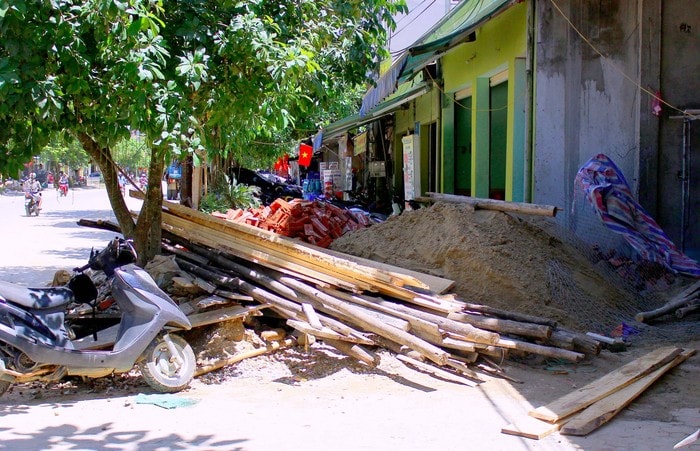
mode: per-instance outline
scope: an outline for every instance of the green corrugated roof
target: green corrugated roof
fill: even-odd
[[[420,95],[430,91],[432,84],[423,81],[422,75],[407,83],[402,84],[396,91],[369,111],[366,115],[362,116],[358,114],[346,117],[329,125],[323,129],[323,138],[324,140],[336,137],[348,131],[373,121],[398,109],[405,103]]]
[[[496,14],[516,2],[512,0],[473,0],[462,2],[451,11],[427,33],[410,47],[407,52],[407,60],[398,81],[405,81],[427,64],[431,63],[438,55],[463,42],[471,40],[476,29]]]
[[[363,102],[363,115],[357,114],[344,118],[325,127],[323,131],[324,139],[332,138],[379,118],[375,113],[380,111],[386,114],[406,102],[413,99],[422,89],[429,90],[429,86],[418,75],[421,69],[435,60],[450,48],[469,40],[473,32],[492,17],[519,0],[467,0],[460,3],[409,48],[392,66],[389,73],[399,65],[404,65],[398,76],[398,85],[393,93],[386,88],[369,90]],[[385,83],[388,87],[392,83]]]

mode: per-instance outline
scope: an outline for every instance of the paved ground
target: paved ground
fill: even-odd
[[[443,381],[411,370],[389,358],[374,372],[358,372],[350,364],[337,371],[310,379],[298,378],[243,377],[210,386],[196,380],[190,390],[168,398],[177,401],[194,401],[194,405],[169,409],[137,402],[137,394],[152,394],[144,384],[119,390],[60,387],[43,388],[20,387],[0,399],[0,449],[22,450],[69,449],[92,450],[363,450],[627,450],[671,450],[673,445],[700,427],[700,387],[697,383],[700,367],[691,360],[667,375],[672,381],[647,394],[604,427],[586,437],[570,437],[554,434],[538,442],[501,434],[500,428],[524,413],[530,405],[539,406],[604,374],[600,369],[598,373],[555,376],[546,371],[515,365],[508,368],[511,375],[527,381],[516,385],[496,378],[476,388]],[[68,198],[56,198],[52,190],[46,193],[44,209],[40,217],[24,217],[22,197],[0,196],[2,251],[0,255],[0,278],[28,285],[43,285],[51,280],[56,269],[75,267],[85,262],[92,246],[102,247],[114,234],[75,226],[79,218],[108,218],[110,213],[104,189],[73,190]],[[618,366],[629,356],[602,354],[596,364],[606,368]],[[676,401],[680,386],[685,403]],[[699,445],[683,449],[700,449]]]

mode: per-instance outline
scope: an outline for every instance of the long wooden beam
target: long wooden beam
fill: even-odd
[[[539,407],[528,412],[530,416],[553,423],[557,422],[587,407],[597,401],[631,384],[637,380],[664,365],[681,353],[682,349],[671,346],[659,348],[637,359],[575,391],[544,406]]]
[[[310,275],[319,280],[348,289],[383,293],[402,300],[441,312],[447,313],[462,309],[462,304],[456,301],[442,300],[416,293],[403,286],[394,284],[393,280],[387,281],[386,277],[378,278],[373,277],[382,271],[372,270],[364,271],[363,267],[346,266],[341,259],[336,259],[338,266],[331,264],[322,264],[314,260],[298,259],[263,240],[246,241],[242,237],[246,234],[229,234],[227,227],[209,227],[209,224],[202,224],[164,212],[162,216],[163,227],[168,231],[209,247],[227,250],[242,258],[276,268],[288,268],[300,274]]]
[[[308,244],[303,244],[298,240],[291,239],[256,227],[224,220],[203,213],[171,202],[163,202],[164,212],[186,219],[196,224],[205,225],[212,230],[223,231],[229,235],[250,243],[255,243],[264,248],[274,248],[298,259],[331,269],[336,272],[359,272],[383,282],[401,286],[407,285],[428,289],[427,285],[414,277],[392,271],[378,269],[341,258],[337,258],[324,252],[322,248]]]
[[[499,211],[533,215],[554,217],[558,210],[555,206],[516,202],[503,201],[499,200],[478,198],[442,193],[428,192],[429,200],[434,201],[441,201],[451,203],[469,204],[476,209],[495,210]]]

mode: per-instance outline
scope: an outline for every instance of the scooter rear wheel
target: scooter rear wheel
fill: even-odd
[[[182,337],[172,334],[168,336],[172,340],[177,356],[172,355],[167,344],[162,336],[157,337],[144,352],[143,358],[138,365],[142,375],[148,384],[158,392],[167,393],[172,393],[180,391],[188,386],[194,376],[196,360],[192,347]]]

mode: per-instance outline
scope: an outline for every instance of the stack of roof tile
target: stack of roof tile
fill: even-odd
[[[248,224],[286,236],[296,238],[324,248],[328,247],[332,241],[345,233],[369,226],[371,222],[363,213],[347,210],[319,200],[311,200],[294,199],[288,202],[282,199],[277,199],[270,205],[256,208],[240,209],[231,209],[224,213],[214,213],[214,216],[235,222]]]

